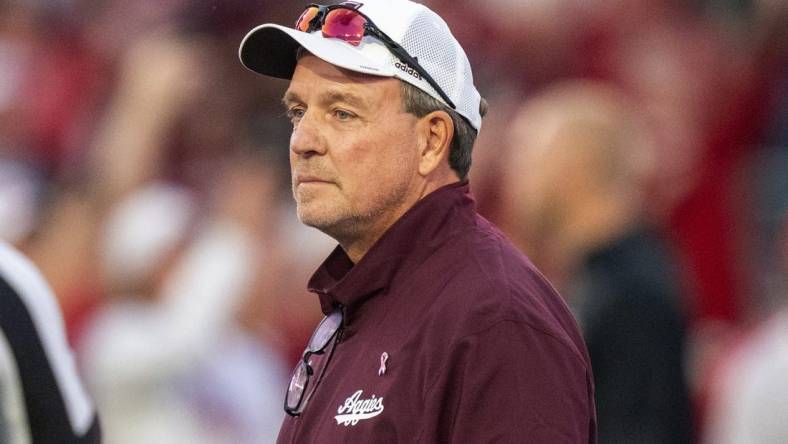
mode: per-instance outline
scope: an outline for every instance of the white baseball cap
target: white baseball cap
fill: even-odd
[[[477,131],[481,128],[480,95],[473,83],[473,76],[468,58],[442,18],[424,5],[408,0],[366,0],[361,2],[347,1],[341,4],[363,13],[381,30],[403,48],[424,68],[456,106],[455,111],[464,117]],[[319,58],[338,67],[366,74],[387,77],[396,77],[417,87],[444,104],[450,107],[437,91],[420,75],[401,61],[376,37],[366,34],[359,45],[355,46],[336,38],[325,38],[320,30],[309,33],[271,23],[261,25],[250,31],[242,41],[239,51],[241,61],[248,69],[264,75],[286,79],[291,79],[297,63],[296,55],[298,48],[302,47]]]

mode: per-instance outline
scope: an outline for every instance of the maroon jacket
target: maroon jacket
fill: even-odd
[[[420,201],[392,226],[355,267],[339,246],[316,271],[309,283],[310,290],[318,294],[324,313],[341,304],[345,325],[304,412],[298,417],[285,417],[277,443],[596,443],[592,374],[585,346],[574,320],[560,296],[528,260],[496,228],[476,213],[467,182],[445,186]],[[383,352],[388,355],[382,367]]]

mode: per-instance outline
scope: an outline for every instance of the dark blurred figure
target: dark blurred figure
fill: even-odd
[[[604,84],[578,81],[559,84],[527,101],[512,127],[510,155],[504,183],[509,232],[568,297],[585,335],[595,376],[600,443],[683,443],[692,441],[691,411],[683,364],[685,325],[679,301],[675,263],[664,241],[649,228],[644,216],[643,186],[653,168],[651,138],[636,116],[636,111],[619,92]]]
[[[0,239],[0,444],[79,443],[101,443],[101,434],[98,417],[92,401],[87,395],[77,374],[72,352],[66,341],[64,325],[55,296],[35,265],[10,245]]]

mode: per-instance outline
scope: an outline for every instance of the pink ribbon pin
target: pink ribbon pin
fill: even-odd
[[[386,362],[389,356],[387,352],[383,352],[380,359],[380,364],[379,373],[378,371],[379,376],[383,376],[385,374],[386,370]]]

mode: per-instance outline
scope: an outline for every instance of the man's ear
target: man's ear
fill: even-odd
[[[452,118],[447,112],[438,110],[432,112],[419,119],[417,127],[420,135],[419,139],[420,143],[420,153],[419,174],[423,176],[427,176],[437,169],[444,161],[448,167],[448,160],[451,142],[454,136],[454,127]]]

